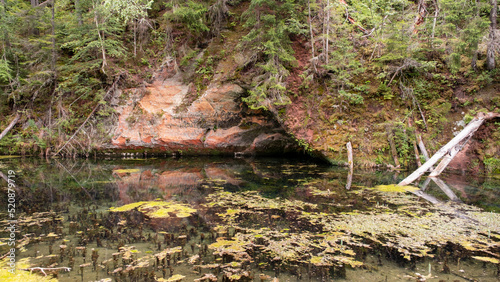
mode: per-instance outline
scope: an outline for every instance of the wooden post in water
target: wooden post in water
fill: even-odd
[[[346,189],[350,189],[352,183],[353,171],[353,158],[352,147],[351,142],[348,142],[346,145],[348,153],[348,161],[349,169],[347,182],[346,187]]]

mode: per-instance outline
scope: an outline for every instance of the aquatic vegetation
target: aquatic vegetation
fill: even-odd
[[[120,174],[129,174],[136,173],[140,172],[140,169],[115,169],[114,172]]]
[[[138,202],[125,205],[120,207],[108,209],[112,212],[124,212],[133,210],[137,209],[138,211],[151,218],[168,218],[174,216],[174,217],[183,218],[188,217],[192,215],[198,211],[192,208],[185,204],[177,203],[173,202],[157,201],[150,201],[148,202]]]
[[[489,257],[476,256],[472,256],[473,259],[474,257],[474,259],[486,262],[489,262],[495,264],[500,264],[500,259]]]
[[[377,190],[383,192],[397,192],[401,193],[406,192],[412,192],[420,190],[418,187],[408,186],[399,186],[395,184],[391,184],[393,185],[379,185],[374,188]]]
[[[163,281],[171,282],[180,281],[186,277],[183,275],[177,274],[175,275],[174,275],[166,280]]]
[[[246,249],[243,247],[248,244],[249,244],[249,242],[238,240],[240,239],[232,240],[226,240],[222,238],[218,238],[216,242],[209,245],[208,248],[216,250],[215,251],[215,253],[217,253],[222,256],[224,254],[237,254],[245,251]]]
[[[237,220],[229,215],[237,214],[240,218],[257,210],[263,214],[267,212],[284,214],[291,233],[266,228],[256,229],[245,229],[244,234],[235,234],[247,241],[255,241],[262,245],[262,250],[278,260],[286,262],[295,261],[308,261],[316,265],[344,264],[356,267],[363,263],[355,259],[355,251],[351,248],[360,247],[368,248],[373,244],[387,248],[409,261],[415,258],[434,257],[437,248],[451,244],[481,254],[495,252],[498,244],[491,241],[491,234],[500,233],[499,214],[482,212],[472,206],[453,204],[431,205],[421,202],[413,195],[400,192],[415,191],[416,187],[393,187],[393,185],[376,186],[372,193],[388,193],[393,196],[384,198],[385,204],[377,203],[370,210],[362,212],[328,213],[318,211],[318,205],[294,200],[267,199],[254,192],[233,193],[221,192],[210,195],[208,206],[227,208],[225,213],[220,213],[222,219],[233,226]],[[268,226],[265,216],[258,218],[252,216],[253,226]],[[303,229],[320,230],[322,235],[314,235]],[[240,228],[244,221],[240,220]]]
[[[274,210],[272,209],[280,210],[285,209],[288,211],[293,211],[312,209],[317,208],[317,204],[314,204],[296,200],[290,200],[277,198],[273,199],[263,197],[256,191],[247,191],[242,193],[220,192],[210,194],[207,198],[209,208],[210,207],[225,207],[229,205],[237,207],[243,207],[247,209],[259,211],[260,210]]]

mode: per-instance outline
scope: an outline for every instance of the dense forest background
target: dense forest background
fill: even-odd
[[[159,69],[169,68],[182,73],[185,80],[192,83],[192,101],[196,99],[214,78],[239,84],[247,91],[242,101],[253,110],[269,112],[308,152],[319,152],[335,163],[346,161],[345,144],[352,141],[357,163],[368,166],[388,164],[410,166],[416,163],[415,146],[420,136],[431,152],[436,151],[479,112],[500,112],[499,69],[496,64],[500,39],[497,28],[497,1],[473,0],[281,0],[185,0],[57,0],[39,1],[1,0],[0,11],[0,129],[4,129],[18,116],[20,121],[0,142],[2,153],[51,155],[59,152],[88,154],[110,140],[109,131],[117,117],[110,102],[111,89],[139,87],[153,81]],[[493,172],[500,169],[500,124],[492,119],[474,138],[466,169]],[[227,58],[232,58],[230,67]]]

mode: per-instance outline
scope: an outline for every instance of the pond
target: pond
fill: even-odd
[[[355,170],[350,187],[346,188],[348,170],[299,159],[255,159],[203,158],[70,160],[25,158],[2,156],[0,160],[0,170],[2,174],[0,251],[3,256],[0,275],[2,281],[10,277],[9,269],[24,280],[49,281],[52,277],[62,281],[326,281],[335,280],[360,281],[369,279],[373,281],[500,281],[500,177],[496,175],[484,178],[461,175],[451,175],[435,180],[422,178],[416,187],[392,185],[403,179],[407,173],[395,171]],[[9,264],[9,258],[15,257],[15,270]],[[8,191],[8,178],[14,191]],[[10,252],[14,240],[14,256]]]

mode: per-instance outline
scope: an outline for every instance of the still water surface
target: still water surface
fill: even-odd
[[[437,182],[421,178],[419,188],[390,186],[404,178],[406,173],[355,170],[351,187],[346,188],[348,172],[344,169],[297,159],[238,159],[216,158],[78,160],[51,160],[3,157],[0,161],[0,169],[6,177],[8,169],[16,172],[16,218],[19,222],[17,260],[28,258],[22,268],[41,267],[55,269],[44,271],[62,281],[100,281],[173,281],[184,276],[183,281],[258,281],[326,281],[335,280],[362,281],[499,281],[500,237],[500,180],[498,176],[482,178],[465,175],[450,175]],[[0,219],[6,226],[7,210],[0,212]],[[5,190],[0,197],[3,204],[8,201]],[[69,273],[60,267],[72,267]],[[0,247],[2,253],[6,253],[5,245]],[[5,231],[0,237],[9,237]]]

